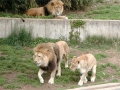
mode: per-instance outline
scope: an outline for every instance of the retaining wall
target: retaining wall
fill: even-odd
[[[58,19],[60,20],[54,19],[36,19],[24,18],[25,22],[22,21],[21,18],[0,18],[0,38],[4,38],[8,36],[15,27],[19,27],[24,26],[28,29],[26,30],[32,30],[32,34],[34,38],[41,37],[46,38],[57,39],[61,39],[59,38],[67,40],[69,39],[69,33],[71,30],[71,26],[70,21],[75,20],[77,19],[67,20],[62,20]],[[74,31],[76,31],[80,32],[80,36],[81,40],[85,40],[88,35],[91,36],[95,35],[98,36],[105,36],[107,38],[119,38],[120,40],[120,20],[82,20],[86,22],[85,26],[84,24],[84,29],[80,28],[82,27],[76,28],[74,28]]]

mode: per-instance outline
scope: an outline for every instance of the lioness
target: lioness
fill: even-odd
[[[44,6],[45,7],[31,8],[26,11],[26,15],[31,16],[47,16],[51,14],[55,16],[58,16],[62,14],[63,12],[63,8],[64,10],[63,5],[64,3],[60,0],[50,0],[52,1],[48,2],[49,3]]]
[[[57,69],[57,65],[59,64],[56,64],[60,61],[59,54],[59,48],[57,44],[53,43],[43,43],[41,44],[40,44],[33,49],[34,50],[34,54],[33,57],[34,61],[37,65],[38,66],[40,67],[38,74],[38,76],[40,80],[41,83],[44,83],[44,79],[43,79],[42,75],[44,72],[51,71],[51,76],[48,82],[48,83],[53,84],[54,84],[54,80]]]
[[[78,57],[74,57],[72,60],[70,68],[73,72],[74,71],[77,69],[81,72],[82,76],[81,76],[79,81],[78,84],[78,85],[82,86],[84,81],[84,83],[87,83],[87,77],[86,79],[88,72],[88,71],[92,70],[91,82],[94,82],[96,77],[96,68],[97,62],[95,57],[91,54],[84,54]]]
[[[58,45],[59,49],[60,62],[58,64],[58,71],[57,76],[61,76],[61,62],[63,58],[66,60],[65,64],[65,68],[69,67],[68,66],[68,56],[70,51],[69,48],[68,44],[64,41],[59,41],[55,43]]]

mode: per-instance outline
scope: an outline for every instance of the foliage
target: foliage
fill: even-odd
[[[41,6],[45,6],[50,0],[35,0],[38,5]]]
[[[1,0],[0,3],[0,11],[10,12],[17,13],[25,13],[25,11],[29,8],[33,6],[34,0]]]
[[[80,43],[80,31],[78,30],[73,30],[76,28],[83,28],[84,30],[84,24],[87,22],[80,20],[72,20],[74,21],[70,21],[71,27],[71,31],[69,33],[69,38],[70,42],[74,44],[79,43]]]
[[[1,42],[4,43],[11,45],[21,45],[22,46],[29,45],[33,39],[32,37],[32,33],[31,30],[28,30],[24,27],[19,27],[21,28],[15,27],[12,31],[10,35],[6,38],[4,38],[6,39]]]
[[[99,47],[99,49],[107,49],[114,48],[119,49],[120,43],[119,39],[117,38],[108,38],[108,39],[102,36],[88,36],[85,41],[80,43],[80,47],[82,48],[86,47],[84,48],[95,48]]]
[[[94,3],[95,0],[72,0],[70,1],[71,5],[70,9],[73,10],[81,10],[82,9],[83,10],[88,6]]]

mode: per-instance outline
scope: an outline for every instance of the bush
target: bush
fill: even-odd
[[[93,4],[96,0],[62,0],[67,8],[70,8],[72,10],[81,10],[82,9],[83,10],[89,5]]]
[[[29,45],[32,41],[33,40],[31,31],[27,32],[29,31],[24,27],[19,27],[21,28],[14,28],[14,30],[12,30],[11,34],[7,37],[5,41],[7,43],[5,44],[12,45],[21,45],[22,46]]]
[[[34,0],[1,0],[0,3],[0,11],[9,12],[16,13],[20,13],[18,14],[22,13],[26,13],[24,12],[29,8],[33,6],[33,4]]]

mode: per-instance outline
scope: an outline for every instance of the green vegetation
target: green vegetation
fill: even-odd
[[[100,53],[98,54],[93,55],[96,57],[98,61],[101,61],[102,59],[107,57],[108,56],[102,53]]]
[[[24,27],[17,28],[19,27],[16,28],[15,26],[14,30],[12,30],[11,34],[7,37],[5,41],[7,44],[14,45],[20,45],[24,46],[25,45],[29,45],[33,38],[32,37],[32,33],[30,29],[28,33],[27,29]]]
[[[80,42],[80,31],[76,30],[73,29],[76,28],[83,28],[84,30],[84,26],[86,22],[82,20],[74,20],[72,21],[71,19],[70,23],[71,25],[71,29],[72,29],[70,33],[69,31],[69,38],[70,42],[75,44]]]
[[[110,20],[108,19],[113,20],[119,20],[120,18],[120,5],[108,4],[106,5],[105,5],[95,8],[97,9],[93,9],[90,11],[88,11],[83,14],[79,14],[78,12],[78,14],[74,13],[70,14],[72,13],[68,13],[66,16],[70,19],[87,19],[85,18],[90,19],[101,19]],[[42,17],[38,16],[40,17],[26,16],[24,13],[23,15],[19,14],[14,14],[8,13],[0,12],[0,17],[6,17],[11,18],[9,17],[16,18],[32,18],[47,19],[53,19],[53,16],[52,15],[48,16],[40,16]],[[98,1],[103,2],[105,2],[103,0],[99,1],[101,0]],[[74,3],[73,5],[75,6]]]
[[[120,18],[120,5],[105,5],[107,6],[102,6],[97,9],[90,12],[88,12],[84,15],[87,17],[94,19],[106,19],[119,20]]]
[[[37,74],[39,69],[34,63],[32,58],[33,54],[32,48],[38,44],[40,43],[47,42],[55,42],[59,40],[48,39],[46,38],[40,38],[32,39],[30,35],[31,34],[24,31],[26,31],[25,27],[21,32],[21,27],[20,30],[19,34],[16,35],[16,31],[15,31],[8,37],[4,39],[0,39],[0,53],[1,51],[0,58],[0,86],[1,86],[6,89],[10,89],[12,90],[17,88],[21,88],[20,84],[28,85],[27,84],[34,86],[32,87],[36,87],[40,86],[41,87]],[[119,47],[120,47],[120,40],[116,39],[106,39],[103,37],[99,37],[93,36],[95,37],[88,37],[86,41],[82,42],[83,43],[76,44],[69,42],[68,41],[69,46],[73,47],[73,46],[78,48],[75,49],[85,50],[89,49],[90,50],[106,50],[112,48],[110,49],[115,49]],[[64,61],[62,64],[62,76],[60,77],[56,77],[55,82],[57,84],[61,84],[64,88],[68,83],[72,82],[74,83],[78,82],[80,77],[79,76],[81,75],[77,69],[75,72],[72,72],[69,68],[65,69],[64,66]],[[97,77],[96,81],[99,82],[103,82],[103,80],[108,79],[108,81],[111,77],[111,73],[105,71],[107,67],[108,68],[113,69],[116,76],[119,77],[120,75],[120,71],[119,73],[120,68],[116,65],[112,64],[109,62],[110,63],[99,64],[97,67]],[[103,53],[97,53],[95,54],[94,54],[98,62],[100,62],[109,57],[107,54]],[[10,82],[5,76],[7,73],[12,74],[16,74],[16,77]],[[72,52],[69,56],[70,61],[73,57],[74,55]],[[118,82],[117,78],[113,80],[110,81],[113,82]],[[15,40],[19,38],[18,37],[22,37],[23,38],[19,39],[19,43]],[[29,38],[28,41],[30,38],[30,43],[29,43],[24,39]],[[88,80],[90,80],[90,78],[91,72],[89,72]],[[13,37],[11,38],[10,36],[15,36],[13,39]],[[72,88],[74,88],[74,86],[69,87]],[[12,44],[9,43],[13,42],[12,43]],[[118,49],[117,49],[118,51],[120,50]],[[6,40],[7,42],[4,41]],[[47,76],[46,74],[45,76]],[[66,77],[67,75],[67,79]]]
[[[102,36],[96,37],[98,36],[91,36],[93,37],[88,36],[86,40],[86,41],[80,43],[80,48],[90,48],[88,49],[92,48],[96,48],[96,50],[99,46],[99,49],[107,49],[114,48],[118,50],[120,50],[119,45],[120,47],[120,43],[119,39],[115,38],[108,38],[108,39]]]

